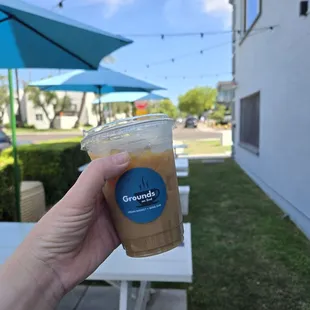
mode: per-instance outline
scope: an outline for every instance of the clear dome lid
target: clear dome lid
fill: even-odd
[[[175,126],[174,125],[174,121],[165,114],[150,114],[146,115],[140,116],[117,120],[113,122],[93,128],[93,129],[84,132],[84,137],[81,143],[82,150],[88,150],[88,145],[98,141],[98,139],[108,141],[117,140],[128,137],[134,133],[162,125],[171,123],[171,127]]]

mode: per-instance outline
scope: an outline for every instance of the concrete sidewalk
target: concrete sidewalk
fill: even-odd
[[[58,310],[119,310],[119,289],[112,287],[88,286],[80,285],[67,294],[63,299],[57,309]],[[156,290],[156,292],[151,298],[147,307],[148,310],[187,310],[187,295],[185,290],[167,290],[163,289],[161,290]]]
[[[179,155],[178,158],[186,158],[190,160],[205,160],[220,159],[224,159],[231,158],[231,151],[228,152],[216,154],[204,154],[186,155]]]

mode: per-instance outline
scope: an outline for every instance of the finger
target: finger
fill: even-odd
[[[111,156],[105,158],[97,159],[91,162],[83,172],[75,184],[69,192],[75,192],[80,198],[82,194],[83,195],[92,197],[98,194],[99,191],[100,193],[107,179],[113,178],[121,174],[128,166],[130,159],[128,153],[124,152]]]

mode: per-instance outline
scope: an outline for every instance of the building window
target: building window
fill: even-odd
[[[253,26],[258,19],[261,13],[262,5],[262,0],[244,0],[244,31],[246,32],[250,31]]]
[[[35,117],[36,117],[36,121],[43,121],[43,115],[41,114],[36,114]]]
[[[257,154],[258,154],[259,150],[260,126],[260,94],[259,92],[244,98],[240,100],[240,145],[250,150]]]

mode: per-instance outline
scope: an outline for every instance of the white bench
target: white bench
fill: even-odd
[[[190,186],[179,186],[180,201],[181,203],[182,214],[186,216],[189,212],[189,202]]]
[[[188,172],[189,170],[189,160],[186,158],[176,158],[175,160],[176,168],[177,172]]]
[[[184,152],[186,148],[187,148],[189,147],[185,144],[177,144],[173,145],[173,147],[176,159],[179,155],[185,155]]]
[[[180,282],[191,283],[193,274],[192,261],[191,230],[191,225],[187,222],[184,226],[184,244],[168,252],[155,256],[143,258],[131,258],[126,256],[125,252],[121,246],[116,249],[108,258],[87,280],[103,280],[120,289],[120,295],[119,310],[129,310],[129,299],[133,298],[135,305],[134,310],[144,310],[152,292],[150,286],[150,282]],[[3,264],[23,240],[32,228],[34,224],[26,223],[3,223],[0,223],[0,264]],[[133,280],[140,282],[140,286],[135,295],[131,289]]]

